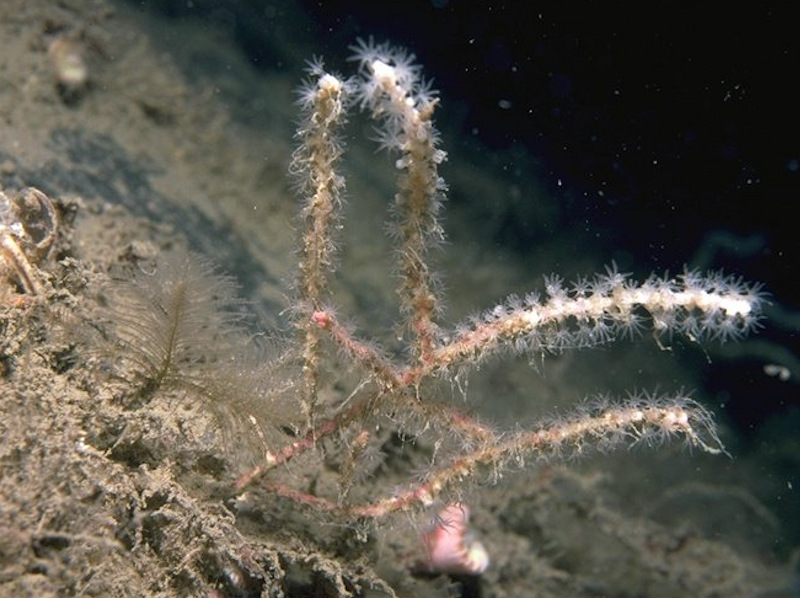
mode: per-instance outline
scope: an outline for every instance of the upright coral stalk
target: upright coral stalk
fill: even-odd
[[[444,241],[444,233],[438,218],[446,187],[438,172],[438,165],[446,159],[446,153],[437,147],[439,137],[431,119],[439,100],[421,82],[418,68],[411,63],[414,57],[385,47],[361,44],[357,54],[364,80],[361,90],[364,105],[370,108],[375,118],[382,122],[381,143],[389,149],[399,151],[401,156],[395,163],[401,173],[398,180],[398,191],[395,197],[396,234],[399,240],[399,271],[403,281],[399,290],[404,309],[409,315],[409,328],[414,337],[413,348],[415,356],[422,364],[429,363],[436,344],[437,329],[433,319],[439,306],[426,260],[430,248]]]
[[[302,141],[293,156],[291,169],[305,198],[301,216],[304,229],[300,251],[301,255],[298,287],[303,314],[298,322],[303,334],[303,364],[304,382],[302,400],[309,430],[313,429],[316,404],[318,393],[320,328],[308,317],[322,306],[328,291],[328,274],[333,269],[332,258],[334,247],[332,231],[339,216],[344,180],[335,170],[336,163],[342,152],[337,131],[346,120],[347,83],[323,71],[321,65],[314,63],[309,69],[313,79],[301,91],[300,102],[304,112],[304,119],[296,136]]]

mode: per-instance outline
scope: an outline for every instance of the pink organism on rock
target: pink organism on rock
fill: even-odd
[[[420,568],[426,572],[456,575],[481,575],[489,566],[489,556],[483,544],[476,540],[468,528],[469,508],[462,502],[447,504],[438,514],[434,521],[423,536],[426,553],[426,557]]]

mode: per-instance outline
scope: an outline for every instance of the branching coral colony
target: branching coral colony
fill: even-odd
[[[439,101],[423,80],[412,56],[388,46],[362,42],[354,49],[360,75],[355,79],[343,79],[324,71],[320,63],[313,64],[299,100],[304,115],[291,168],[303,195],[301,259],[293,315],[300,337],[302,379],[298,384],[306,428],[282,448],[269,447],[262,463],[237,479],[238,490],[258,483],[277,494],[339,516],[370,519],[459,499],[459,491],[469,479],[491,479],[505,468],[554,457],[575,455],[590,447],[607,449],[635,444],[657,444],[674,437],[711,454],[723,451],[710,413],[689,397],[642,395],[618,401],[598,400],[573,413],[529,430],[501,433],[436,399],[436,380],[450,379],[496,354],[557,352],[599,345],[652,328],[654,336],[681,334],[693,339],[728,340],[744,335],[757,326],[762,300],[757,286],[727,276],[687,271],[675,278],[653,276],[640,284],[611,267],[606,273],[565,286],[557,276],[546,278],[546,295],[513,296],[449,331],[438,324],[440,294],[428,264],[429,254],[445,238],[439,218],[446,188],[437,170],[445,158],[432,119]],[[359,103],[379,125],[381,145],[397,154],[398,186],[392,209],[404,329],[401,336],[408,339],[407,360],[402,363],[342,323],[328,295],[333,267],[333,234],[340,226],[344,180],[336,168],[344,150],[339,136],[349,108]],[[382,418],[412,438],[423,432],[433,434],[434,455],[428,471],[386,495],[353,497],[347,490],[362,457],[376,448],[376,424]],[[319,451],[340,457],[341,490],[337,496],[284,482],[277,469],[306,452]],[[361,374],[349,397],[334,404],[323,399],[322,384],[333,374],[325,368],[331,346]]]

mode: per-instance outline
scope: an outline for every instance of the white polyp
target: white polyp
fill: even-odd
[[[332,75],[326,73],[319,79],[318,84],[319,89],[327,91],[337,92],[341,91],[342,87],[342,83],[339,79]]]
[[[395,68],[379,60],[374,60],[371,64],[371,69],[374,79],[382,85],[394,87],[397,85],[397,80]]]

